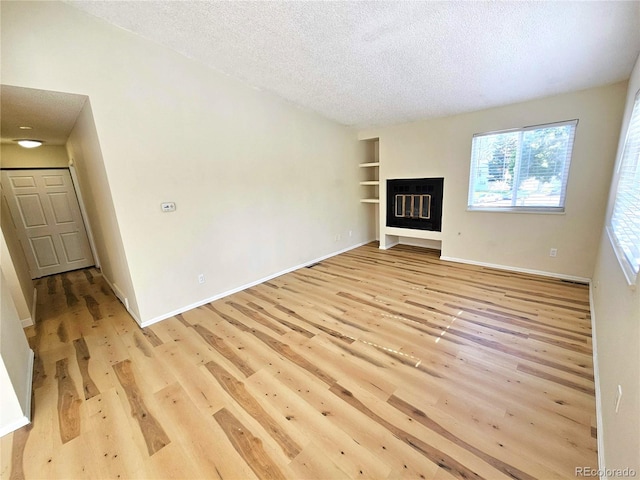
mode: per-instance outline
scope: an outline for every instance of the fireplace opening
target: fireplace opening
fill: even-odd
[[[431,195],[398,194],[395,199],[395,217],[409,218],[430,219],[431,215]]]
[[[397,179],[387,180],[387,226],[394,227],[426,230],[441,231],[442,202],[443,192],[443,178],[423,178],[419,179]]]

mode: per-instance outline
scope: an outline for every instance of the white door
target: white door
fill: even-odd
[[[35,169],[33,170],[2,170],[2,193],[8,204],[16,231],[31,271],[32,278],[36,278],[95,265],[78,202],[68,169]]]

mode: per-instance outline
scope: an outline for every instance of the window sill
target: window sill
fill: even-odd
[[[531,214],[558,215],[566,215],[564,208],[553,208],[531,207],[497,207],[493,208],[489,207],[478,207],[468,206],[466,210],[470,212],[479,212],[502,213]]]
[[[627,260],[624,254],[616,241],[615,236],[610,226],[606,226],[607,235],[614,253],[622,270],[627,283],[631,290],[635,290],[638,283],[639,274],[635,272]]]

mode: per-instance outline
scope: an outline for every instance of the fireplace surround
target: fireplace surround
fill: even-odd
[[[444,178],[418,178],[416,179],[387,179],[387,226],[412,229],[441,231],[442,203]]]

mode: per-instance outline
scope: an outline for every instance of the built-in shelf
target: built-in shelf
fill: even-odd
[[[361,203],[372,204],[379,204],[379,196],[380,176],[379,169],[380,165],[379,156],[379,143],[377,139],[366,140],[364,145],[366,150],[363,163],[359,163],[359,167],[364,168],[361,172],[361,180],[359,184],[361,187]],[[373,214],[378,216],[377,207]]]

